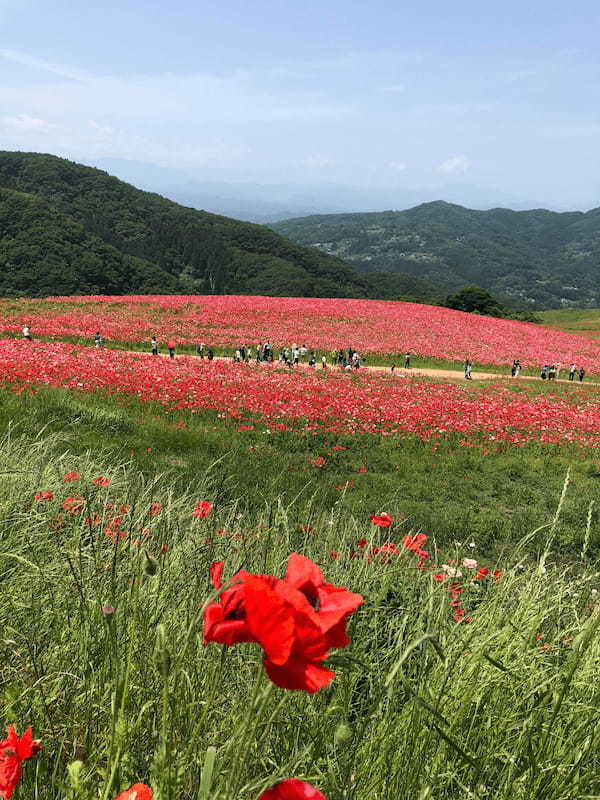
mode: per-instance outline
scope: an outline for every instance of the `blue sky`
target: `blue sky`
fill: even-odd
[[[50,152],[90,163],[109,158],[130,159],[184,171],[191,179],[317,187],[347,186],[399,200],[419,195],[429,199],[448,198],[470,205],[507,204],[581,209],[600,205],[600,3],[583,0],[571,8],[554,0],[466,2],[379,0],[317,0],[137,1],[0,0],[0,148]]]

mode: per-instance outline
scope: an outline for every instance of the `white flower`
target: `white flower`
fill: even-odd
[[[473,541],[469,543],[469,547],[471,548],[475,548],[476,546],[475,541],[474,543]]]
[[[458,569],[452,566],[445,564],[442,565],[442,570],[444,570],[449,577],[453,577],[458,578],[462,577],[462,572]]]
[[[477,561],[475,559],[465,558],[464,557],[462,564],[465,567],[469,569],[476,569],[478,565]]]

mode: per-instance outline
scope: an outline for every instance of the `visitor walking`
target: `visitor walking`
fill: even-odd
[[[406,369],[410,369],[411,365],[411,353],[406,351],[405,358],[404,366]]]
[[[100,332],[96,332],[94,339],[95,341],[95,348],[99,348],[103,346],[103,339]]]
[[[175,359],[176,343],[172,340],[170,341],[169,341],[167,345],[170,359]]]
[[[157,356],[159,354],[158,347],[158,343],[157,339],[154,335],[151,339],[151,352],[153,356]]]
[[[214,357],[214,355],[213,350],[209,347],[207,351],[207,357],[208,361],[212,361]]]
[[[22,330],[23,338],[28,341],[32,341],[32,337],[30,328],[27,324],[23,326]]]
[[[569,371],[569,376],[568,380],[572,382],[574,379],[577,372],[577,367],[575,363],[571,363]]]
[[[327,356],[323,355],[321,361],[322,365],[322,369],[325,370],[327,367],[327,362],[326,357]]]
[[[580,368],[578,375],[579,375],[579,382],[583,382],[584,378],[586,372],[584,368],[582,368],[584,367]]]
[[[196,351],[197,355],[202,359],[204,359],[205,355],[205,346],[202,342],[198,347],[197,345]]]

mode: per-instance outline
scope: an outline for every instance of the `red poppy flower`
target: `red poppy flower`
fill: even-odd
[[[384,527],[386,528],[391,526],[393,519],[391,515],[386,513],[378,515],[371,515],[369,518],[373,524],[379,527]]]
[[[478,578],[482,579],[487,577],[489,573],[489,569],[484,567],[482,567],[478,569],[478,571],[475,577]]]
[[[293,553],[289,558],[285,578],[285,582],[297,589],[304,595],[312,607],[318,612],[317,616],[320,627],[326,637],[328,648],[344,648],[351,642],[346,633],[346,624],[350,616],[364,601],[362,595],[349,592],[344,587],[336,586],[325,581],[324,576],[319,567],[307,558],[297,553]]]
[[[205,518],[212,512],[213,506],[209,501],[203,500],[198,502],[192,515],[196,518]]]
[[[99,476],[92,480],[92,484],[101,487],[107,487],[110,483],[110,479],[107,478],[103,476]]]
[[[419,555],[422,545],[426,543],[427,539],[427,535],[420,533],[413,536],[408,535],[403,538],[402,542],[405,547]]]
[[[8,725],[7,736],[0,744],[0,797],[9,800],[22,777],[22,762],[37,754],[41,749],[38,741],[33,740],[32,730],[29,726],[21,737],[17,735],[14,726]]]
[[[203,624],[204,643],[213,642],[230,646],[242,642],[251,642],[255,640],[248,627],[246,616],[245,599],[245,580],[248,575],[245,571],[240,571],[230,579],[229,586],[221,594],[217,602],[210,603],[205,610]],[[210,568],[211,581],[215,589],[222,589],[222,578],[223,562],[213,562]]]
[[[65,483],[71,482],[75,482],[81,480],[81,476],[78,472],[72,471],[65,474],[63,479]]]
[[[136,783],[113,799],[115,800],[152,800],[153,796],[153,792],[151,788],[145,784],[141,783]]]
[[[47,491],[43,491],[36,493],[35,498],[36,501],[49,500],[53,498],[53,492],[49,490],[45,490]]]
[[[325,796],[314,787],[306,782],[295,779],[287,779],[275,785],[261,794],[258,800],[326,800]]]
[[[151,504],[149,511],[150,515],[156,515],[160,513],[161,512],[163,507],[162,504],[158,502],[155,502]]]
[[[66,498],[63,504],[63,509],[68,512],[72,514],[77,514],[84,508],[85,504],[85,499],[79,495],[74,495]]]

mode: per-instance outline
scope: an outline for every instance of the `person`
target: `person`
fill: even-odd
[[[472,380],[472,363],[469,359],[467,369],[467,373],[466,377],[468,380]]]
[[[511,371],[511,376],[514,377],[516,376],[516,369],[517,361],[515,360],[514,359],[512,364]]]
[[[581,367],[578,374],[579,376],[579,382],[583,382],[586,370],[582,367],[582,369]]]
[[[468,358],[465,358],[463,368],[464,366],[464,375],[465,379],[468,379],[468,371],[470,362],[469,362]]]
[[[201,343],[198,347],[197,345],[196,351],[197,355],[202,359],[204,359],[205,355],[205,347],[203,343]]]
[[[301,361],[304,362],[306,356],[308,352],[308,349],[304,343],[300,348],[299,351]]]
[[[94,338],[95,342],[95,348],[99,348],[103,346],[103,339],[99,331],[96,333]]]
[[[23,338],[28,341],[32,341],[32,337],[31,333],[30,328],[27,324],[25,324],[22,330]]]
[[[546,380],[547,376],[547,372],[548,368],[547,365],[543,365],[541,369],[541,374],[540,376],[542,380]]]
[[[568,380],[572,382],[573,380],[574,382],[575,375],[577,371],[577,367],[575,363],[571,363],[569,371],[569,376]]]
[[[212,361],[214,357],[214,355],[213,350],[209,347],[207,351],[207,357],[209,361]]]
[[[520,373],[521,367],[520,361],[518,358],[515,363],[515,377],[518,377]]]
[[[159,351],[158,350],[158,342],[156,336],[152,336],[151,341],[151,352],[153,356],[157,356]]]
[[[548,371],[548,380],[550,381],[555,379],[556,377],[556,366],[554,365],[550,365]]]
[[[411,367],[411,356],[410,352],[407,351],[405,355],[405,360],[404,367],[408,369],[409,368]]]
[[[327,362],[326,357],[327,356],[323,355],[321,361],[322,365],[322,369],[326,369],[327,367]]]
[[[312,350],[310,356],[309,361],[308,363],[310,367],[314,367],[316,363],[316,355],[314,350]]]
[[[169,341],[167,345],[170,359],[174,359],[175,357],[176,343],[172,340],[170,341]]]
[[[392,364],[391,367],[391,373],[393,374],[395,372],[395,368],[396,368],[395,364]]]

